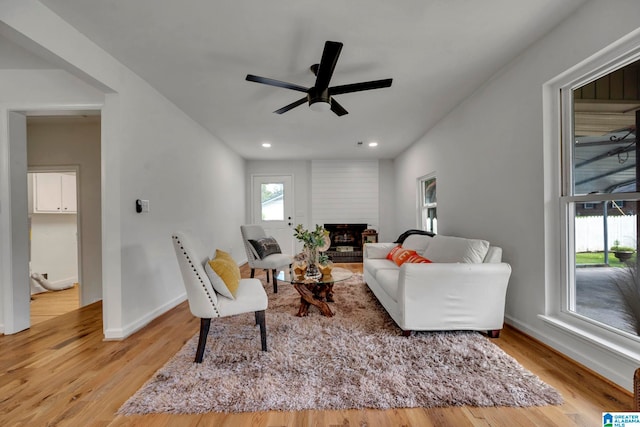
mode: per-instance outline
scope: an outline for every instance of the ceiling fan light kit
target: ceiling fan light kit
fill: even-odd
[[[318,91],[317,87],[313,87],[308,90],[307,98],[309,106],[312,110],[317,111],[328,111],[331,107],[331,99],[328,92],[328,88],[322,91]]]
[[[306,102],[313,111],[333,111],[336,115],[341,116],[349,113],[332,97],[335,95],[381,88],[390,87],[393,79],[387,79],[329,87],[330,81],[336,66],[343,44],[339,42],[326,41],[320,63],[311,65],[310,69],[316,76],[315,86],[308,88],[290,83],[250,74],[246,75],[246,80],[259,83],[307,93],[306,96],[291,103],[273,112],[282,114]]]
[[[317,101],[311,102],[310,100],[309,105],[310,109],[317,112],[322,112],[327,111],[331,109],[331,105],[330,102],[324,101]]]

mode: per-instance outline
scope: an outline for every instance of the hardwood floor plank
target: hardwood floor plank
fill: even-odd
[[[565,400],[564,405],[527,408],[478,408],[470,407],[327,411],[269,412],[233,414],[216,413],[189,415],[156,414],[141,416],[127,416],[115,415],[119,407],[198,331],[199,323],[190,313],[186,302],[151,322],[148,326],[123,341],[104,341],[102,327],[102,304],[98,302],[33,325],[29,330],[14,335],[0,336],[0,426],[254,426],[258,427],[343,426],[439,426],[599,426],[602,411],[624,411],[633,409],[632,395],[511,327],[506,327],[499,338],[492,341],[534,373],[561,392]],[[355,272],[361,272],[362,264],[341,264]],[[247,265],[241,267],[242,277],[250,277]],[[256,277],[266,282],[264,272],[256,270]]]
[[[80,305],[79,292],[79,286],[77,283],[74,287],[59,291],[52,291],[31,295],[31,301],[30,312],[32,325],[46,321],[74,310],[78,309]]]

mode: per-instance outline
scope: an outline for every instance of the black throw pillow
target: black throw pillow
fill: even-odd
[[[249,239],[249,241],[256,251],[261,260],[268,256],[275,253],[281,253],[281,250],[276,240],[272,237],[266,237],[255,240]]]

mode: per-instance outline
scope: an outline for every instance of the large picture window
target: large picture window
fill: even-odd
[[[640,125],[640,64],[637,55],[607,66],[605,71],[597,72],[561,90],[563,112],[562,119],[562,191],[560,202],[562,217],[566,220],[563,250],[565,258],[566,288],[562,299],[563,311],[623,335],[640,336],[640,282],[638,274],[638,252],[640,241],[638,233],[640,198],[638,187],[640,176],[637,161],[640,148],[637,139],[637,130]]]
[[[422,230],[437,233],[437,207],[436,184],[436,179],[435,175],[431,174],[418,179],[418,187],[419,225]]]

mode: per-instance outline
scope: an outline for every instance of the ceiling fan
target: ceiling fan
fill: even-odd
[[[333,111],[336,115],[341,116],[349,113],[332,97],[336,95],[367,90],[390,87],[393,79],[385,79],[337,86],[329,87],[330,81],[337,63],[343,44],[339,42],[326,41],[320,63],[311,65],[310,69],[316,76],[315,85],[309,88],[290,83],[250,74],[246,75],[246,80],[254,82],[293,90],[306,93],[306,96],[273,112],[282,114],[298,106],[308,102],[310,108],[317,111]]]

